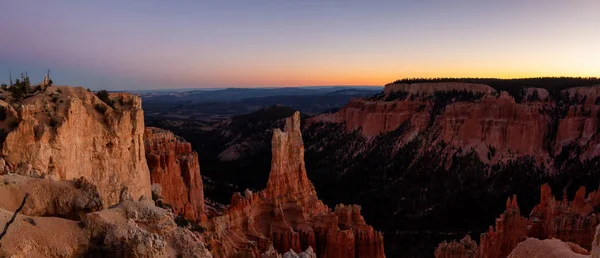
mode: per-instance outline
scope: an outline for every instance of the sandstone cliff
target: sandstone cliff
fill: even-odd
[[[2,146],[2,170],[29,176],[66,180],[83,177],[97,184],[103,205],[107,206],[118,203],[121,191],[126,187],[136,200],[143,196],[150,196],[150,177],[145,157],[143,138],[144,130],[143,112],[140,98],[129,94],[121,93],[110,94],[110,98],[115,102],[111,107],[91,93],[80,87],[49,87],[42,91],[9,108],[7,103],[0,101],[0,106],[7,107],[8,118],[2,124],[9,129]]]
[[[432,250],[451,233],[480,232],[488,226],[491,220],[503,211],[502,202],[513,193],[519,195],[522,211],[529,211],[538,202],[539,186],[547,182],[557,189],[564,189],[570,197],[580,185],[596,188],[600,173],[600,105],[598,80],[526,79],[521,80],[461,80],[466,81],[481,81],[477,84],[457,82],[449,83],[400,83],[386,85],[384,92],[369,98],[355,99],[338,111],[309,118],[303,130],[309,175],[323,201],[328,204],[337,201],[360,204],[363,208],[363,214],[374,227],[385,231],[387,244],[386,252],[400,256],[431,255],[430,251],[423,254],[423,249]],[[427,241],[431,241],[430,245],[416,246]],[[414,234],[402,233],[409,231],[420,232]]]
[[[197,153],[192,151],[191,144],[176,136],[171,132],[162,129],[149,127],[145,132],[145,143],[146,157],[150,171],[151,180],[152,184],[159,184],[161,189],[160,197],[164,199],[167,204],[171,205],[175,213],[181,215],[190,220],[199,221],[205,221],[206,217],[204,214],[204,199],[203,186],[198,159]]]
[[[565,195],[563,200],[557,200],[553,197],[549,186],[545,184],[541,188],[540,202],[531,212],[528,219],[521,216],[515,197],[507,201],[507,209],[496,221],[495,227],[490,227],[489,231],[481,236],[477,257],[507,257],[519,243],[528,237],[538,239],[557,239],[570,243],[564,245],[568,250],[580,248],[590,250],[594,248],[592,244],[595,238],[596,228],[599,224],[599,215],[596,211],[600,204],[600,195],[597,191],[589,193],[587,197],[585,188],[581,187],[577,192],[573,200],[569,202]],[[458,249],[459,244],[455,242],[442,242],[436,251],[436,257],[470,257],[471,249]],[[555,242],[551,241],[528,240],[528,245],[543,249]],[[516,258],[525,256],[512,256]]]
[[[319,115],[309,120],[309,124],[320,123],[343,123],[348,131],[359,130],[367,138],[394,131],[404,124],[409,124],[410,128],[399,140],[401,146],[419,134],[429,146],[441,144],[445,146],[444,154],[450,156],[458,150],[474,150],[482,161],[489,164],[496,164],[521,157],[528,156],[534,157],[537,163],[552,169],[554,164],[553,158],[567,146],[574,145],[582,149],[578,158],[582,160],[598,156],[600,152],[600,138],[596,134],[600,129],[598,116],[600,107],[596,101],[600,91],[600,86],[571,88],[561,91],[560,99],[550,98],[547,89],[527,88],[523,93],[523,100],[517,103],[514,97],[503,91],[497,91],[485,84],[457,83],[446,83],[388,84],[382,94],[371,98],[355,99],[336,113]]]
[[[287,119],[284,131],[275,128],[272,140],[272,166],[266,189],[257,193],[247,191],[242,195],[238,193],[232,197],[231,205],[224,215],[212,219],[209,224],[209,231],[216,232],[206,238],[211,245],[213,254],[217,257],[229,257],[235,254],[251,257],[260,257],[261,253],[273,255],[273,251],[268,251],[271,246],[279,253],[285,253],[291,250],[297,254],[305,250],[313,251],[319,257],[384,257],[382,235],[366,224],[360,213],[360,207],[339,205],[333,212],[318,199],[314,187],[307,177],[304,162],[304,150],[300,126],[300,117],[297,111],[292,117]]]

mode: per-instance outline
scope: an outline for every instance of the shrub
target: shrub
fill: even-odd
[[[527,96],[527,100],[528,102],[539,101],[541,100],[539,96],[538,90],[533,90],[533,92],[529,95]]]
[[[53,96],[51,100],[54,104],[55,103],[58,101],[58,96]]]
[[[12,96],[15,101],[20,101],[27,96],[31,89],[31,85],[30,80],[27,74],[22,73],[20,79],[17,79],[14,84],[7,88],[8,91],[11,92]]]
[[[402,100],[406,99],[406,98],[409,94],[408,92],[404,91],[397,91],[390,93],[385,100],[386,101]]]
[[[113,108],[114,108],[114,101],[110,99],[110,97],[108,91],[104,90],[101,90],[96,93],[96,95],[97,97],[109,106]]]
[[[201,233],[205,232],[206,230],[207,229],[199,225],[193,221],[187,219],[181,215],[179,215],[174,218],[175,222],[178,226],[179,227],[185,228],[189,228],[189,230]]]
[[[107,110],[107,107],[105,105],[101,104],[97,104],[94,106],[97,111],[102,114],[105,114]]]

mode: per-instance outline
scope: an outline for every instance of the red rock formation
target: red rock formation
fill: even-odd
[[[204,200],[203,187],[197,153],[192,151],[191,144],[176,136],[172,132],[157,128],[147,127],[145,133],[145,143],[146,157],[150,171],[152,184],[161,184],[161,196],[173,209],[176,214],[184,215],[187,219],[194,220],[206,220],[204,213]]]
[[[539,100],[524,100],[520,103],[516,103],[513,97],[506,92],[498,92],[486,85],[457,83],[419,83],[415,84],[386,84],[383,98],[354,99],[336,113],[320,115],[309,119],[308,123],[328,122],[344,123],[348,131],[360,130],[367,139],[379,134],[395,130],[405,123],[410,121],[410,127],[401,143],[411,139],[414,135],[419,134],[432,137],[423,137],[427,147],[443,141],[446,145],[447,153],[452,154],[452,150],[459,149],[467,150],[472,149],[476,151],[481,161],[494,164],[521,156],[533,156],[538,163],[547,165],[552,163],[548,149],[544,144],[549,136],[555,137],[555,144],[551,149],[552,154],[559,154],[563,146],[574,143],[583,148],[582,159],[600,155],[600,138],[594,136],[599,127],[598,115],[600,107],[594,103],[600,92],[600,86],[581,88],[570,88],[562,92],[574,98],[585,98],[585,102],[569,106],[565,116],[554,121],[550,111],[557,109],[557,103],[548,99],[548,92],[543,89],[527,89],[525,97],[538,92]],[[451,90],[466,91],[484,95],[481,99],[462,102],[451,102],[436,116],[430,115],[437,108],[432,100],[432,94],[438,92],[447,92]],[[398,91],[406,92],[408,97],[387,101],[387,97]],[[556,125],[557,131],[555,136],[549,134]]]
[[[151,186],[143,142],[144,126],[144,115],[140,96],[124,93],[110,93],[109,98],[117,104],[110,106],[92,93],[81,87],[51,86],[19,102],[10,104],[0,100],[0,104],[6,111],[6,119],[0,122],[0,126],[6,133],[0,153],[0,174],[7,172],[38,178],[51,178],[55,180],[67,180],[83,177],[97,185],[102,203],[106,208],[120,202],[120,193],[126,188],[136,200],[144,196],[151,197]],[[4,99],[10,102],[6,91],[3,91]]]
[[[488,258],[495,258],[506,257],[518,243],[524,240],[527,235],[527,219],[520,215],[520,210],[517,204],[517,200],[516,196],[507,200],[507,209],[496,221],[495,228],[490,225],[488,232],[481,235],[480,240],[479,252],[481,257]]]
[[[383,240],[382,234],[366,224],[360,213],[360,207],[339,205],[333,212],[318,199],[314,187],[307,176],[304,164],[304,149],[300,127],[300,117],[297,111],[293,117],[287,119],[284,131],[275,128],[272,140],[272,166],[266,189],[258,193],[246,191],[243,196],[238,193],[232,197],[231,205],[224,215],[212,219],[209,223],[209,232],[216,232],[205,236],[210,243],[214,257],[228,257],[235,254],[250,257],[259,257],[259,254],[269,251],[270,258],[273,254],[268,248],[273,247],[281,254],[293,249],[296,254],[310,247],[319,257],[346,257],[350,258],[367,257],[384,257]]]
[[[553,198],[550,187],[547,184],[542,186],[541,193],[540,204],[534,207],[530,215],[530,228],[529,237],[534,237],[539,239],[556,238],[566,241],[575,243],[585,248],[589,249],[594,238],[595,228],[599,223],[599,219],[598,214],[594,213],[594,208],[600,204],[600,194],[593,192],[589,194],[587,200],[585,197],[586,192],[585,187],[580,187],[573,201],[569,203],[565,196],[562,201],[558,201]]]
[[[529,237],[540,239],[550,239],[554,238],[573,243],[586,249],[590,249],[596,233],[596,228],[600,223],[600,215],[593,210],[600,205],[600,192],[591,192],[586,199],[586,190],[581,186],[572,202],[568,202],[565,193],[563,200],[559,201],[553,197],[549,186],[545,184],[541,188],[540,204],[533,208],[528,219],[521,216],[516,201],[516,197],[507,201],[507,209],[496,222],[495,230],[492,226],[487,233],[481,235],[481,239],[479,247],[479,257],[505,257],[522,241]],[[448,243],[444,242],[438,246],[435,257],[470,257],[465,255],[470,253],[469,249],[456,248],[459,244],[455,242]],[[538,245],[537,241],[531,245]]]
[[[435,251],[435,258],[475,258],[479,257],[479,252],[478,247],[476,242],[472,240],[470,236],[466,235],[465,237],[458,242],[454,241],[450,242],[443,241]]]

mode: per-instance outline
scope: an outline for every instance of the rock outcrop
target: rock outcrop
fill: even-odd
[[[582,149],[580,159],[586,159],[600,155],[600,137],[594,137],[600,128],[598,116],[600,108],[596,101],[600,91],[600,86],[572,88],[561,91],[561,100],[550,98],[547,90],[535,88],[524,90],[524,99],[517,103],[514,97],[503,91],[499,92],[487,85],[463,83],[417,83],[413,84],[388,84],[382,94],[371,98],[355,99],[335,113],[323,114],[310,119],[307,123],[343,123],[348,131],[360,130],[364,137],[369,138],[396,130],[406,123],[411,125],[400,142],[401,145],[411,140],[417,135],[421,135],[426,146],[445,145],[444,153],[450,156],[458,150],[474,150],[482,161],[488,164],[495,164],[520,157],[533,156],[537,163],[551,167],[553,163],[552,157],[559,154],[564,147],[574,144]]]
[[[0,104],[7,114],[2,126],[7,134],[2,146],[2,161],[0,161],[0,170],[28,176],[65,180],[83,177],[97,185],[103,205],[109,206],[119,202],[121,192],[126,187],[136,201],[142,196],[150,196],[150,177],[145,157],[143,138],[144,130],[144,119],[140,97],[124,93],[110,94],[111,106],[104,102],[92,93],[81,87],[58,87],[52,86],[18,103],[13,103],[14,108],[0,100]]]
[[[199,221],[205,221],[206,217],[204,214],[204,199],[203,186],[197,152],[192,151],[191,144],[178,137],[171,132],[163,129],[148,127],[145,132],[145,143],[146,157],[150,171],[151,180],[152,184],[159,184],[161,187],[161,198],[173,208],[174,212],[190,220]]]
[[[458,242],[454,241],[450,242],[444,242],[436,249],[435,254],[436,258],[479,258],[479,251],[477,243],[471,239],[470,235],[466,235],[465,237]]]
[[[30,197],[20,213],[31,216],[60,217],[74,219],[80,219],[84,214],[101,210],[103,207],[97,187],[82,177],[74,181],[53,181],[45,179],[40,179],[12,174],[8,175],[0,176],[0,207],[11,210],[16,210],[24,196],[28,193]]]
[[[189,230],[178,227],[175,222],[172,213],[155,206],[152,201],[142,201],[138,202],[126,201],[110,209],[88,214],[83,221],[84,229],[91,234],[91,246],[88,250],[88,256],[96,251],[103,256],[144,257],[212,257],[211,253],[206,249],[199,236]]]
[[[31,193],[25,206],[0,242],[0,256],[7,257],[208,257],[212,256],[198,235],[187,229],[178,227],[174,219],[174,215],[167,210],[155,206],[151,200],[134,201],[124,200],[108,209],[96,210],[94,204],[97,200],[97,187],[83,179],[75,181],[65,180],[59,182],[16,175],[0,176],[0,195],[0,225],[5,225],[18,205],[16,201],[21,200],[25,192]],[[77,214],[69,219],[63,219],[73,213]]]
[[[479,247],[477,249],[477,245],[468,235],[459,242],[454,241],[450,242],[445,241],[440,244],[435,252],[435,257],[439,258],[460,257],[476,257],[497,258],[506,257],[515,247],[519,243],[525,239],[527,235],[527,219],[520,215],[520,210],[517,204],[516,196],[507,199],[506,210],[496,221],[495,227],[490,225],[488,232],[481,234]]]
[[[490,226],[488,232],[481,235],[480,240],[479,252],[483,257],[494,258],[506,257],[518,243],[524,240],[527,233],[527,219],[521,216],[519,208],[517,204],[517,200],[516,196],[507,200],[507,209],[496,221],[495,227]]]
[[[511,258],[579,258],[590,257],[590,252],[579,246],[570,242],[566,242],[556,239],[549,239],[541,240],[534,238],[529,238],[520,244],[506,257]]]
[[[540,239],[556,238],[565,241],[577,244],[587,249],[591,248],[591,244],[594,238],[595,230],[596,226],[600,223],[599,213],[597,213],[597,208],[600,207],[600,194],[596,191],[589,193],[586,199],[586,191],[585,187],[580,187],[575,196],[573,201],[569,202],[564,193],[561,201],[554,198],[548,185],[543,185],[541,189],[540,204],[534,207],[530,215],[529,224],[530,227],[528,236]]]
[[[541,187],[540,203],[532,209],[528,219],[521,216],[515,197],[507,201],[507,209],[496,222],[495,230],[492,226],[487,233],[481,235],[480,245],[478,249],[479,257],[507,257],[521,241],[527,239],[528,243],[521,247],[519,253],[525,253],[530,252],[529,248],[538,249],[544,249],[561,241],[568,242],[560,244],[563,251],[576,251],[582,249],[594,249],[593,242],[598,231],[596,229],[600,222],[599,215],[596,211],[600,204],[600,195],[597,191],[589,193],[587,197],[585,188],[581,187],[577,192],[573,201],[569,202],[565,193],[562,201],[556,200],[552,195],[550,187],[546,184]],[[436,251],[436,257],[470,257],[473,248],[459,248],[465,240],[461,240],[460,244],[456,242],[442,242]],[[515,257],[527,257],[525,256],[511,256]]]
[[[257,193],[246,191],[243,195],[238,193],[232,197],[231,205],[223,216],[213,218],[209,223],[209,231],[216,232],[206,237],[211,246],[213,254],[217,257],[229,257],[235,254],[250,257],[278,257],[277,253],[292,257],[306,249],[299,257],[313,257],[311,251],[318,257],[385,257],[383,247],[383,236],[365,223],[358,206],[338,205],[333,212],[318,199],[314,187],[307,176],[304,161],[304,150],[300,126],[300,117],[297,111],[292,117],[287,119],[284,131],[275,128],[272,140],[272,166],[266,189]]]

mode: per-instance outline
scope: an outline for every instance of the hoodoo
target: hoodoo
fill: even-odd
[[[564,245],[565,250],[583,250],[584,253],[595,248],[595,237],[598,233],[596,228],[600,222],[596,211],[600,205],[600,194],[596,192],[589,193],[586,199],[586,187],[581,187],[577,192],[573,201],[569,201],[566,196],[560,201],[553,197],[549,186],[546,184],[541,187],[540,203],[534,207],[528,218],[521,216],[515,197],[507,201],[506,211],[496,221],[495,228],[491,226],[488,232],[481,235],[480,244],[475,257],[507,257],[514,249],[520,255],[513,255],[509,257],[524,257],[523,253],[529,252],[533,249],[547,249],[554,245]],[[444,242],[439,245],[435,253],[436,257],[472,257],[474,248],[464,249],[454,240],[452,243]],[[518,244],[527,239],[526,243]],[[471,246],[476,245],[473,241]]]
[[[228,257],[236,253],[244,253],[256,258],[262,253],[286,253],[291,250],[297,254],[305,250],[314,251],[320,257],[384,257],[383,240],[382,234],[366,224],[360,213],[360,207],[340,205],[333,212],[318,199],[314,187],[307,176],[304,161],[304,149],[300,127],[300,115],[297,111],[293,116],[287,119],[284,131],[274,130],[272,141],[272,161],[271,170],[266,189],[257,193],[246,191],[243,195],[238,193],[233,196],[230,208],[222,216],[214,218],[211,222],[212,229],[217,233],[210,241],[214,254],[218,257]],[[270,251],[271,245],[275,249]]]
[[[199,221],[207,220],[204,214],[204,199],[203,186],[197,152],[192,151],[191,144],[169,131],[158,128],[148,127],[145,132],[145,147],[152,184],[156,184],[160,185],[160,198],[163,198],[165,202],[171,206],[176,214],[181,215],[190,220]]]

